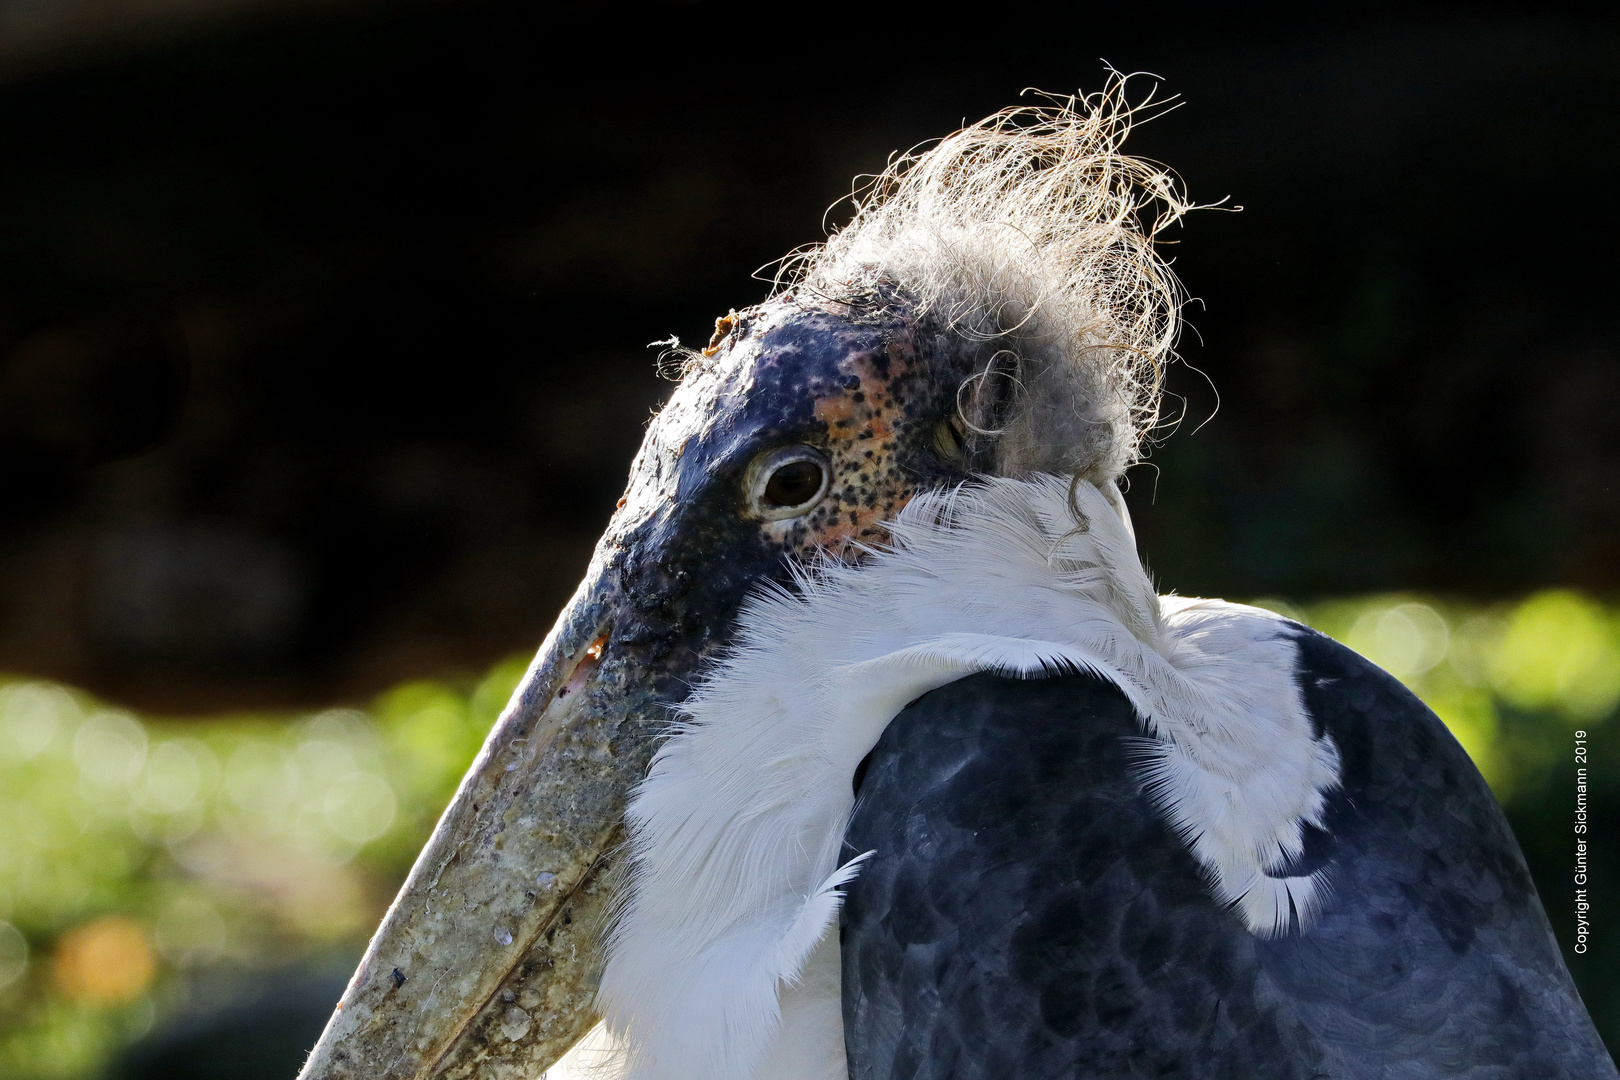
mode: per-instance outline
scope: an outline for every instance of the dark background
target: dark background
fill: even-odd
[[[646,419],[671,386],[655,376],[653,339],[706,340],[713,317],[764,297],[754,269],[823,234],[826,208],[891,154],[1017,101],[1020,89],[1099,89],[1106,69],[1155,71],[1185,107],[1137,131],[1128,147],[1177,168],[1198,200],[1242,206],[1193,214],[1169,251],[1196,302],[1171,387],[1187,418],[1131,477],[1143,548],[1163,586],[1185,593],[1310,598],[1403,588],[1484,601],[1560,584],[1611,595],[1620,584],[1620,335],[1613,315],[1620,31],[1595,8],[1404,3],[1301,11],[1166,4],[1045,10],[1004,3],[952,18],[936,8],[662,6],[588,13],[523,2],[125,4],[99,23],[91,0],[0,4],[0,670],[58,678],[138,708],[173,714],[356,701],[413,674],[475,669],[539,643],[612,508]],[[1564,769],[1509,808],[1550,902],[1562,907],[1569,779]],[[1576,967],[1607,1030],[1620,1022],[1611,981]],[[302,1024],[318,1026],[328,1001],[317,993]]]
[[[1617,29],[1593,15],[1401,4],[1312,17],[1168,7],[1104,13],[1000,10],[995,28],[953,27],[904,10],[787,11],[783,30],[702,3],[569,17],[525,2],[268,6],[163,34],[112,33],[11,63],[0,101],[0,668],[55,676],[145,708],[183,712],[356,698],[419,671],[477,665],[539,642],[612,507],[647,415],[668,390],[645,343],[671,334],[702,340],[716,314],[763,298],[752,270],[822,233],[825,209],[889,154],[1017,101],[1022,87],[1098,89],[1110,64],[1158,73],[1185,107],[1136,131],[1130,147],[1179,169],[1196,198],[1244,207],[1192,215],[1170,252],[1196,302],[1173,386],[1189,418],[1131,478],[1146,553],[1164,585],[1186,593],[1304,597],[1405,587],[1492,598],[1555,582],[1608,591],[1620,583],[1620,385],[1610,266],[1615,246]]]

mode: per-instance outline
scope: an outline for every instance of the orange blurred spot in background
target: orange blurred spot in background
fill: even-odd
[[[110,915],[80,925],[66,932],[59,941],[52,963],[55,982],[65,996],[89,1003],[110,1005],[126,1002],[136,997],[150,985],[155,973],[155,961],[146,928],[128,916]]]

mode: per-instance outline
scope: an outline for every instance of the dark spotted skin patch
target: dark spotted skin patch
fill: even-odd
[[[814,417],[824,424],[833,467],[829,497],[805,520],[806,536],[816,536],[824,547],[842,540],[872,541],[881,538],[881,522],[890,520],[916,492],[914,477],[903,467],[898,454],[900,436],[923,419],[909,417],[902,398],[895,396],[908,390],[905,377],[915,364],[915,356],[898,343],[890,349],[881,373],[874,358],[865,354],[850,357],[844,366],[851,372],[844,385],[815,400]]]
[[[975,461],[943,459],[934,436],[938,424],[954,414],[958,386],[981,363],[976,347],[939,332],[901,296],[878,292],[859,305],[784,298],[724,317],[709,348],[692,358],[681,384],[649,429],[622,504],[597,551],[615,591],[628,608],[615,618],[614,646],[632,648],[642,663],[667,658],[678,667],[724,643],[745,597],[765,582],[791,583],[790,565],[824,553],[858,558],[858,545],[882,544],[885,522],[893,519],[917,493],[964,480]],[[753,511],[747,492],[748,465],[764,453],[800,445],[815,447],[831,469],[828,495],[802,516],[770,520]],[[670,686],[670,696],[684,696],[685,686]]]
[[[955,363],[938,364],[920,353],[916,321],[895,311],[865,313],[857,309],[800,309],[762,308],[737,316],[733,334],[717,358],[721,365],[742,361],[731,373],[764,408],[746,409],[758,423],[759,448],[801,442],[822,449],[831,465],[830,488],[822,502],[800,519],[759,522],[761,540],[787,554],[806,555],[817,549],[841,554],[851,542],[868,544],[884,540],[884,523],[892,519],[918,491],[961,476],[939,457],[930,439],[933,426],[950,415],[962,376]]]

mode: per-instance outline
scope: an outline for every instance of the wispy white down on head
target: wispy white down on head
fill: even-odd
[[[599,1002],[630,1080],[835,1080],[845,1077],[835,921],[843,887],[860,872],[860,853],[842,850],[856,766],[908,701],[978,670],[1030,675],[1085,670],[1111,682],[1131,700],[1143,724],[1142,778],[1209,877],[1210,887],[1257,934],[1270,936],[1312,919],[1326,883],[1320,874],[1287,878],[1287,864],[1302,851],[1303,826],[1321,823],[1326,792],[1338,783],[1338,755],[1330,739],[1314,735],[1295,677],[1294,630],[1271,613],[1225,603],[1157,597],[1140,563],[1117,489],[1042,475],[1026,481],[995,479],[916,497],[893,525],[891,546],[856,565],[830,561],[803,574],[797,590],[759,595],[741,614],[735,648],[698,688],[631,801],[630,882],[610,940]]]
[[[981,354],[958,399],[965,428],[994,447],[996,473],[1015,477],[1041,472],[1076,474],[1101,484],[1116,479],[1138,458],[1148,433],[1158,421],[1162,372],[1176,345],[1183,291],[1155,246],[1157,237],[1192,207],[1178,179],[1159,165],[1120,152],[1134,121],[1157,107],[1150,92],[1136,105],[1127,98],[1127,78],[1116,74],[1098,94],[1003,111],[940,140],[932,148],[897,158],[855,196],[854,219],[824,243],[785,259],[779,281],[783,290],[846,299],[884,281],[915,301],[936,329]]]

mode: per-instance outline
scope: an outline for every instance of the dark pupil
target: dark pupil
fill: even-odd
[[[772,473],[764,489],[764,498],[767,503],[780,507],[798,506],[811,500],[820,490],[822,480],[821,467],[813,461],[797,461],[783,465]]]

